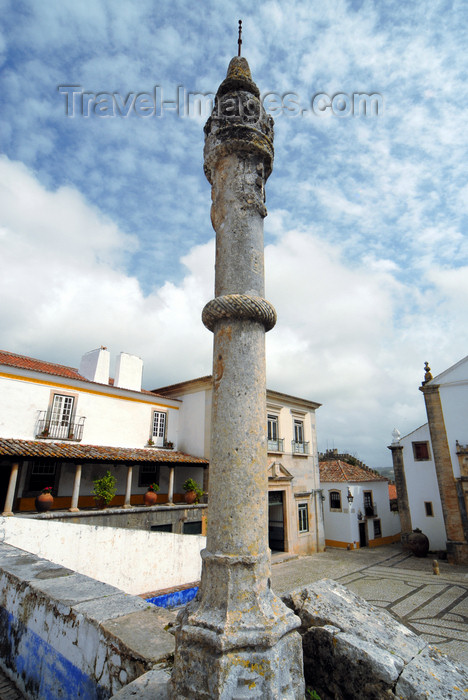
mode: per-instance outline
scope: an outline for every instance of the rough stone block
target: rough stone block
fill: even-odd
[[[311,627],[305,634],[303,639],[304,669],[306,683],[316,691],[322,700],[340,700],[344,698],[365,698],[371,700],[393,697],[392,690],[404,665],[401,659],[352,635],[341,633],[331,625],[323,627]]]
[[[136,658],[140,657],[145,660],[151,659],[155,663],[162,662],[168,659],[174,652],[175,644],[174,635],[164,628],[175,621],[175,613],[149,605],[146,609],[103,622],[100,627],[119,640],[131,653]]]
[[[316,691],[322,700],[351,700],[355,698],[370,700],[388,700],[393,697],[402,700],[454,700],[468,697],[468,669],[457,664],[420,638],[386,612],[376,608],[338,583],[325,579],[285,595],[283,599],[302,620],[304,671],[307,684]]]
[[[89,618],[99,623],[136,612],[142,610],[147,609],[149,603],[135,596],[120,592],[115,595],[110,595],[104,598],[98,598],[81,602],[72,606],[75,612],[84,614]]]
[[[406,663],[427,646],[426,642],[399,622],[388,613],[372,605],[340,584],[330,579],[323,579],[305,588],[293,591],[283,596],[283,600],[302,620],[302,632],[313,626],[333,625],[343,632],[348,633],[398,656]]]
[[[395,688],[396,697],[411,700],[416,700],[429,698],[433,700],[456,700],[460,698],[466,698],[468,694],[468,669],[456,664],[434,647],[429,646],[408,663],[402,673]]]
[[[155,669],[144,674],[112,696],[111,700],[169,700],[169,692],[170,672],[164,669]]]

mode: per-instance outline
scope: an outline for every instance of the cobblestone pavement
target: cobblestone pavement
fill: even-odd
[[[468,666],[468,567],[451,565],[439,560],[440,576],[433,575],[431,556],[420,560],[403,551],[398,543],[374,549],[347,550],[329,549],[323,553],[297,558],[284,558],[277,554],[272,557],[272,587],[279,594],[323,578],[331,578],[341,583],[371,603],[387,610],[408,627],[445,653]]]

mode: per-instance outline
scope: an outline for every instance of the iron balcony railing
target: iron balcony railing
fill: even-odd
[[[309,454],[309,442],[303,442],[295,441],[293,440],[291,444],[292,444],[292,453],[299,454]]]
[[[82,438],[85,417],[75,417],[74,421],[59,420],[55,420],[50,417],[46,411],[42,411],[39,416],[37,423],[36,434],[36,438],[41,438],[58,439],[80,441]]]
[[[375,504],[371,505],[366,505],[364,506],[365,516],[368,517],[376,517],[377,515],[377,508]]]
[[[273,452],[283,452],[284,450],[284,439],[268,439],[268,451]]]

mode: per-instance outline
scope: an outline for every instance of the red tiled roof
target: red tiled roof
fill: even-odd
[[[341,460],[319,461],[320,479],[321,482],[358,482],[381,481],[389,481],[386,477],[381,476],[356,465],[352,465]]]
[[[59,376],[86,381],[84,377],[80,375],[77,369],[24,356],[0,350],[0,364],[8,365],[19,368],[42,372]]]
[[[389,499],[392,500],[397,498],[397,494],[396,485],[394,484],[390,484],[389,482],[388,487],[389,495]]]
[[[151,448],[130,448],[64,443],[0,438],[0,456],[18,457],[25,458],[31,457],[52,458],[64,461],[70,460],[88,462],[94,461],[105,462],[156,462],[171,463],[208,464],[208,460],[176,451]]]

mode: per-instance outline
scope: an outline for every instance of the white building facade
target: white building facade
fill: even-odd
[[[445,550],[447,541],[443,514],[430,438],[429,425],[426,423],[404,437],[400,441],[403,452],[406,482],[408,490],[412,529],[420,529],[429,539],[430,551]]]
[[[266,438],[268,442],[268,459],[266,467],[268,472],[269,510],[269,543],[272,550],[303,554],[324,550],[323,514],[318,465],[315,412],[321,404],[267,389]],[[160,395],[183,400],[179,415],[179,446],[181,450],[202,456],[209,460],[210,452],[211,427],[212,379],[208,376],[154,390]]]
[[[149,484],[156,482],[160,487],[159,502],[183,501],[182,483],[190,476],[202,484],[208,463],[205,459],[183,454],[178,449],[180,400],[159,396],[141,389],[143,362],[137,356],[121,353],[117,359],[114,379],[110,378],[110,352],[102,347],[84,355],[79,369],[72,368],[6,352],[0,352],[0,499],[6,513],[34,510],[34,497],[46,486],[52,487],[55,508],[77,510],[95,505],[92,494],[94,480],[104,475],[108,468],[115,477],[117,492],[112,504],[126,506],[143,505],[143,496]]]
[[[429,539],[431,551],[446,550],[450,562],[468,564],[468,420],[468,356],[433,378],[427,363],[424,380],[420,389],[424,396],[428,422],[402,438],[396,436],[390,448],[392,450],[400,511],[405,525],[403,535],[407,537],[411,530],[420,529]]]
[[[339,460],[320,461],[320,478],[324,499],[325,546],[352,549],[368,546],[373,547],[400,541],[400,521],[397,511],[391,510],[388,487],[388,480],[384,477],[379,476],[371,470]]]

